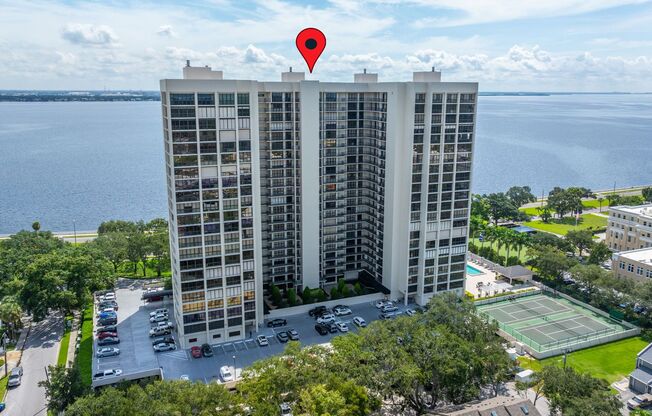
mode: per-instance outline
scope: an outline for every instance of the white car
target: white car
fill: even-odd
[[[393,302],[389,300],[378,300],[377,302],[376,300],[375,306],[376,308],[381,309],[385,306],[388,305],[393,305]]]
[[[367,324],[365,320],[361,317],[359,316],[357,316],[353,318],[353,323],[357,326],[362,328],[367,326]]]
[[[179,379],[182,381],[190,381],[189,375],[185,374],[183,375],[181,375]]]
[[[395,312],[399,310],[399,308],[393,304],[391,303],[389,304],[387,304],[382,307],[381,310],[384,313]]]
[[[164,322],[158,322],[156,326],[154,326],[154,328],[161,329],[170,329],[174,328],[174,324],[171,322],[166,322],[162,321]]]
[[[101,302],[102,301],[106,301],[115,300],[116,298],[116,296],[114,292],[109,292],[100,297]]]
[[[334,308],[334,312],[335,316],[342,316],[352,314],[352,310],[350,308],[346,307],[340,307],[338,308]]]
[[[170,311],[166,308],[159,308],[149,314],[150,318],[155,316],[158,315],[166,314],[166,316],[169,312]]]
[[[97,358],[101,358],[105,357],[116,356],[120,354],[120,352],[119,348],[113,347],[104,347],[97,350],[96,355]]]
[[[155,352],[163,352],[176,350],[176,346],[175,344],[165,343],[160,343],[155,345],[154,344],[153,348]]]
[[[256,340],[260,347],[261,346],[268,346],[269,344],[267,337],[263,335],[260,335],[256,337]]]
[[[109,369],[107,370],[101,371],[93,375],[93,379],[101,379],[109,377],[116,377],[121,375],[123,370],[119,369]]]
[[[231,372],[229,367],[227,366],[222,366],[220,369],[220,376],[223,381],[226,382],[234,380],[233,374]]]
[[[407,309],[406,311],[405,309],[405,314],[409,316],[411,316],[415,315],[416,311],[412,309]]]
[[[335,321],[335,316],[331,314],[326,314],[324,315],[323,315],[317,319],[317,323],[322,324],[330,323]]]
[[[343,322],[338,322],[336,325],[339,331],[344,333],[349,331],[349,328],[347,324]]]
[[[158,314],[160,315],[155,315],[155,316],[150,318],[150,322],[152,323],[156,323],[160,322],[167,321],[169,318],[167,314]]]

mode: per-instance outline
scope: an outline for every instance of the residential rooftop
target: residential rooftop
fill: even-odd
[[[541,416],[541,415],[530,400],[526,399],[516,400],[513,398],[504,398],[503,397],[486,400],[468,407],[466,409],[446,414],[449,416],[532,416]]]
[[[647,247],[649,248],[644,248],[640,249],[627,251],[618,253],[618,257],[646,264],[652,264],[652,247]]]
[[[623,212],[639,216],[647,217],[652,219],[652,204],[643,204],[645,205],[631,206],[618,206],[610,207],[610,210]]]

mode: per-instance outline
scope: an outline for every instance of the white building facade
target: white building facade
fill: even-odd
[[[335,83],[303,80],[303,73],[283,73],[281,83],[224,79],[221,72],[186,66],[183,80],[161,80],[175,314],[183,347],[245,338],[264,321],[264,300],[274,285],[282,289],[329,288],[342,279],[376,285],[393,297],[425,304],[433,294],[450,291],[463,295],[470,210],[471,173],[478,83],[442,83],[438,71],[414,73],[413,82],[377,82],[377,74],[356,74],[353,83]]]

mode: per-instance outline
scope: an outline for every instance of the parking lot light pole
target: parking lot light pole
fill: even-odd
[[[237,377],[236,362],[236,357],[237,356],[233,355],[233,361],[234,377],[234,381],[237,381]]]

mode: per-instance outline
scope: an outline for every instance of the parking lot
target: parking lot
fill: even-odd
[[[214,357],[193,359],[189,353],[184,356],[172,353],[162,353],[158,355],[159,362],[162,367],[165,379],[179,379],[183,374],[191,380],[209,382],[219,380],[219,368],[227,365],[232,371],[235,360],[236,376],[239,377],[242,369],[247,367],[256,361],[282,352],[286,345],[276,338],[276,333],[294,328],[299,334],[301,345],[310,345],[328,343],[332,338],[342,334],[338,332],[322,336],[315,331],[316,320],[305,313],[297,315],[286,316],[287,326],[275,328],[263,328],[246,340],[213,345]],[[352,314],[336,318],[336,322],[346,322],[351,333],[360,330],[352,321],[354,317],[360,316],[368,323],[378,319],[380,311],[370,302],[350,306]],[[267,337],[270,346],[259,346],[255,339],[259,334]],[[406,307],[398,306],[402,312]]]
[[[258,332],[252,333],[250,338],[240,341],[212,345],[214,353],[213,357],[192,358],[189,350],[179,349],[167,352],[155,353],[152,347],[152,339],[149,335],[150,324],[149,313],[159,308],[168,308],[170,312],[170,319],[174,324],[172,309],[172,300],[147,304],[141,298],[144,290],[138,281],[121,280],[115,291],[118,304],[118,335],[121,343],[116,346],[121,350],[118,356],[93,359],[93,374],[103,370],[122,369],[124,378],[160,369],[164,379],[180,379],[183,375],[194,381],[213,382],[219,380],[219,368],[226,365],[232,370],[236,367],[236,377],[240,376],[242,368],[246,368],[256,361],[282,352],[286,344],[279,341],[275,334],[292,329],[297,331],[302,345],[324,344],[342,333],[332,333],[322,336],[315,329],[316,320],[307,313],[285,316],[288,325],[275,328],[262,327]],[[335,318],[337,322],[346,322],[350,332],[355,332],[360,329],[352,322],[354,317],[360,316],[368,323],[378,319],[380,312],[372,302],[350,305],[352,314]],[[266,336],[270,345],[260,347],[255,339],[259,335]],[[397,305],[402,313],[406,308],[402,305]],[[171,334],[176,339],[176,329]],[[95,340],[95,352],[97,349],[97,340]]]
[[[119,306],[117,313],[118,319],[117,329],[120,344],[110,346],[120,348],[120,354],[117,356],[98,358],[95,355],[97,351],[97,339],[94,340],[93,375],[103,370],[116,369],[122,370],[124,377],[149,372],[156,370],[160,367],[158,359],[152,347],[152,340],[149,336],[149,331],[151,327],[149,320],[149,313],[157,308],[164,307],[172,308],[171,299],[165,302],[157,302],[150,305],[144,303],[141,299],[143,292],[141,284],[137,281],[123,279],[115,290],[116,300]],[[186,354],[183,350],[178,350],[171,353],[177,353]],[[95,329],[97,329],[97,310],[95,320]],[[172,313],[169,318],[173,319]]]

